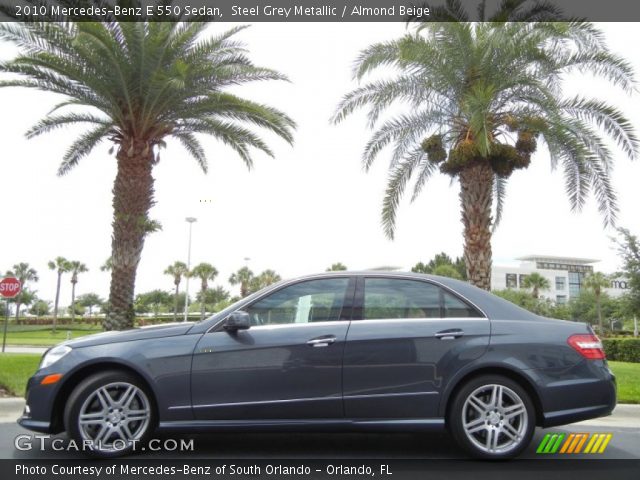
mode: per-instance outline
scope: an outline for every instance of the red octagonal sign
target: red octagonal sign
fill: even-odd
[[[0,296],[7,298],[14,298],[20,293],[21,289],[21,283],[17,278],[13,277],[7,277],[0,280]]]

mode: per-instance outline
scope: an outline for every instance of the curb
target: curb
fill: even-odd
[[[25,401],[25,399],[20,397],[4,397],[0,399],[0,409],[4,411],[5,409],[18,408],[23,408]]]

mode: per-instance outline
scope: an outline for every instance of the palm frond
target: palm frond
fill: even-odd
[[[382,224],[386,237],[392,240],[394,238],[397,212],[398,207],[406,186],[412,175],[416,165],[420,160],[420,156],[415,156],[396,165],[390,172],[382,207]]]
[[[197,162],[205,174],[208,170],[208,166],[206,156],[204,149],[196,137],[192,134],[188,132],[177,132],[172,135],[178,139],[183,146]]]
[[[58,175],[62,176],[66,174],[74,167],[78,164],[81,159],[89,155],[89,154],[108,134],[112,126],[107,124],[99,126],[83,134],[69,147],[58,170]]]
[[[64,115],[50,116],[41,120],[27,131],[25,135],[30,139],[42,134],[47,133],[57,128],[63,127],[69,124],[78,123],[90,123],[105,126],[111,126],[111,123],[107,120],[91,114],[84,114],[70,113]]]

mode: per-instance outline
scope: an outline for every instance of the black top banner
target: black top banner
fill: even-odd
[[[222,22],[403,22],[412,21],[554,21],[577,20],[611,22],[625,21],[630,22],[640,21],[640,3],[636,0],[431,0],[425,2],[400,0],[53,0],[0,0],[0,21],[189,21],[200,20]]]

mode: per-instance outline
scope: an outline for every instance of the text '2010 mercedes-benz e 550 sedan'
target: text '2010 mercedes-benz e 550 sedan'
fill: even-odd
[[[586,324],[541,318],[485,291],[453,279],[409,273],[335,272],[281,282],[254,294],[203,321],[104,333],[65,342],[45,352],[38,372],[29,380],[25,413],[18,421],[24,427],[41,432],[56,433],[66,430],[74,441],[92,445],[94,455],[113,456],[127,453],[157,430],[191,432],[214,431],[425,431],[447,428],[460,445],[476,458],[508,458],[518,455],[529,444],[536,426],[549,427],[610,414],[616,403],[615,379],[607,365],[600,341]]]

